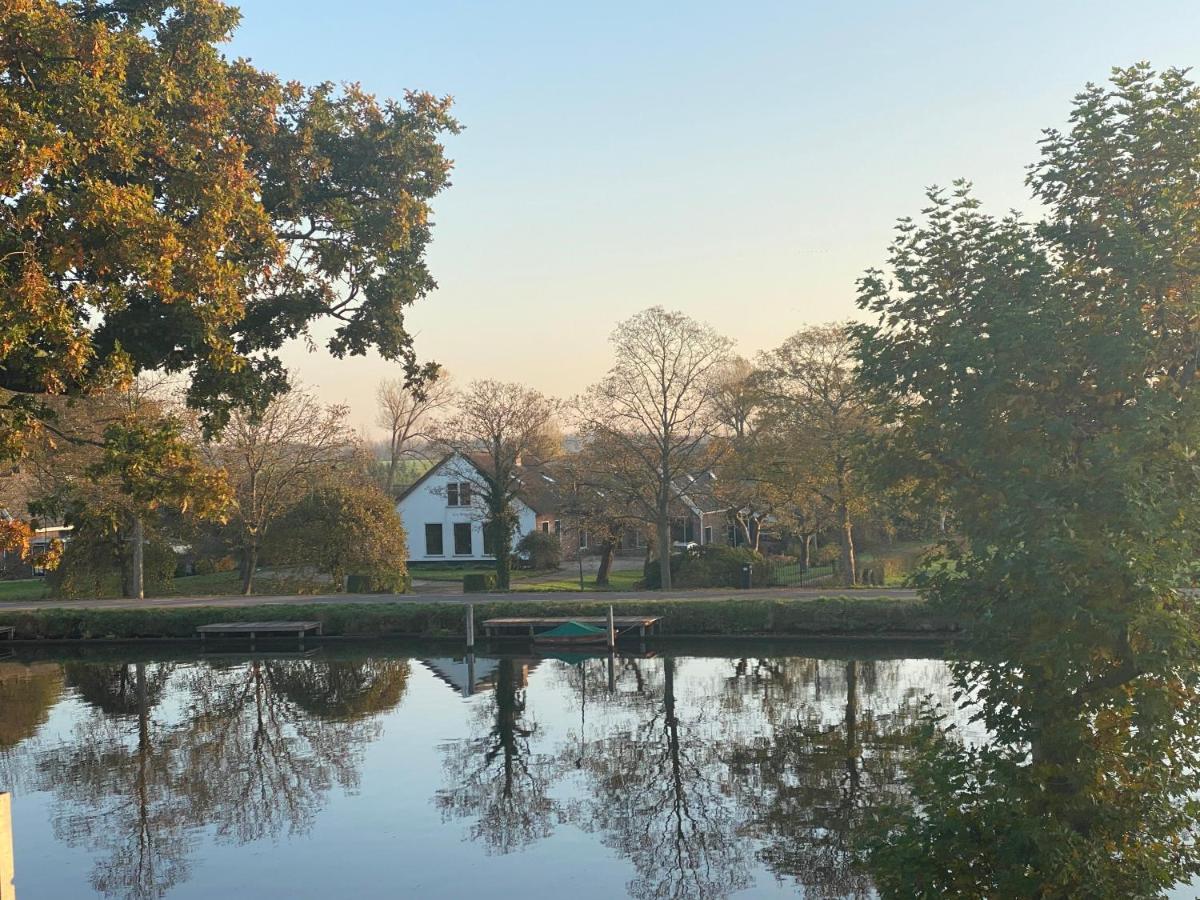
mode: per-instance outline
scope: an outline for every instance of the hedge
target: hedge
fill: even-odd
[[[465,613],[460,603],[357,603],[330,604],[126,609],[60,609],[0,612],[0,625],[15,625],[17,639],[61,639],[194,638],[196,626],[219,622],[287,620],[320,620],[325,635],[365,637],[397,636],[454,637],[462,635]],[[956,623],[918,599],[844,596],[794,599],[660,600],[630,600],[611,603],[617,615],[663,615],[661,630],[664,635],[709,636],[939,635],[957,631]],[[475,605],[478,628],[486,618],[527,616],[550,617],[604,616],[610,604],[603,601],[563,601],[482,602]]]
[[[497,585],[497,579],[495,574],[491,573],[474,573],[464,575],[463,580],[463,592],[470,593],[485,592],[495,590]]]

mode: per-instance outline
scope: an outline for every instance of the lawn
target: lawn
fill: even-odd
[[[409,572],[414,580],[421,580],[441,582],[461,582],[465,574],[485,574],[494,573],[496,566],[488,564],[477,566],[468,565],[452,566],[409,566]]]
[[[11,580],[0,581],[0,601],[20,601],[44,599],[48,596],[44,578],[32,578],[31,579]]]
[[[642,580],[642,571],[635,569],[610,571],[608,586],[597,586],[594,573],[585,573],[583,591],[633,591]],[[564,576],[553,580],[522,581],[519,575],[515,576],[512,583],[512,590],[526,592],[581,591],[578,575],[571,577],[564,571],[559,574]]]

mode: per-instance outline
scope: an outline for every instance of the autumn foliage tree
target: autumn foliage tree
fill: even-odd
[[[334,323],[327,349],[336,356],[374,351],[401,364],[410,382],[430,373],[416,358],[404,320],[405,308],[435,286],[423,260],[430,233],[429,201],[448,184],[449,167],[438,138],[457,129],[446,100],[411,92],[402,102],[380,101],[357,87],[285,85],[243,60],[229,61],[218,50],[236,28],[240,13],[216,0],[184,0],[170,5],[142,0],[82,3],[29,0],[0,6],[0,403],[0,450],[17,455],[29,430],[51,418],[50,395],[84,393],[114,373],[153,370],[189,374],[187,397],[211,429],[223,425],[234,408],[261,409],[288,384],[277,350],[320,319]]]

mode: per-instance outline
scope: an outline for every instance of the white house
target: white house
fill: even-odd
[[[485,545],[486,508],[473,488],[479,477],[474,464],[462,454],[450,454],[436,464],[401,494],[397,502],[397,509],[406,530],[410,562],[462,562],[492,560],[491,548]],[[518,498],[515,502],[517,526],[513,536],[514,545],[525,535],[537,528],[538,514],[527,504]]]

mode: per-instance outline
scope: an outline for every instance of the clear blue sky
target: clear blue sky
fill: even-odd
[[[242,25],[230,50],[287,79],[357,81],[379,96],[399,96],[407,87],[452,95],[465,132],[448,143],[456,165],[452,187],[436,203],[437,226],[430,261],[441,288],[411,314],[422,355],[443,362],[460,380],[488,376],[520,381],[565,396],[595,380],[608,364],[607,334],[618,320],[654,303],[687,311],[729,334],[749,357],[805,324],[853,316],[854,280],[865,267],[881,264],[895,218],[920,210],[924,186],[968,176],[991,209],[1031,208],[1022,180],[1042,127],[1064,124],[1072,96],[1089,80],[1103,80],[1111,67],[1146,59],[1159,67],[1200,63],[1200,4],[1193,2],[604,3],[415,3],[357,0],[318,4],[245,0]],[[390,370],[377,359],[338,364],[296,349],[287,356],[295,371],[327,399],[352,402],[356,423],[370,422],[374,384]]]

